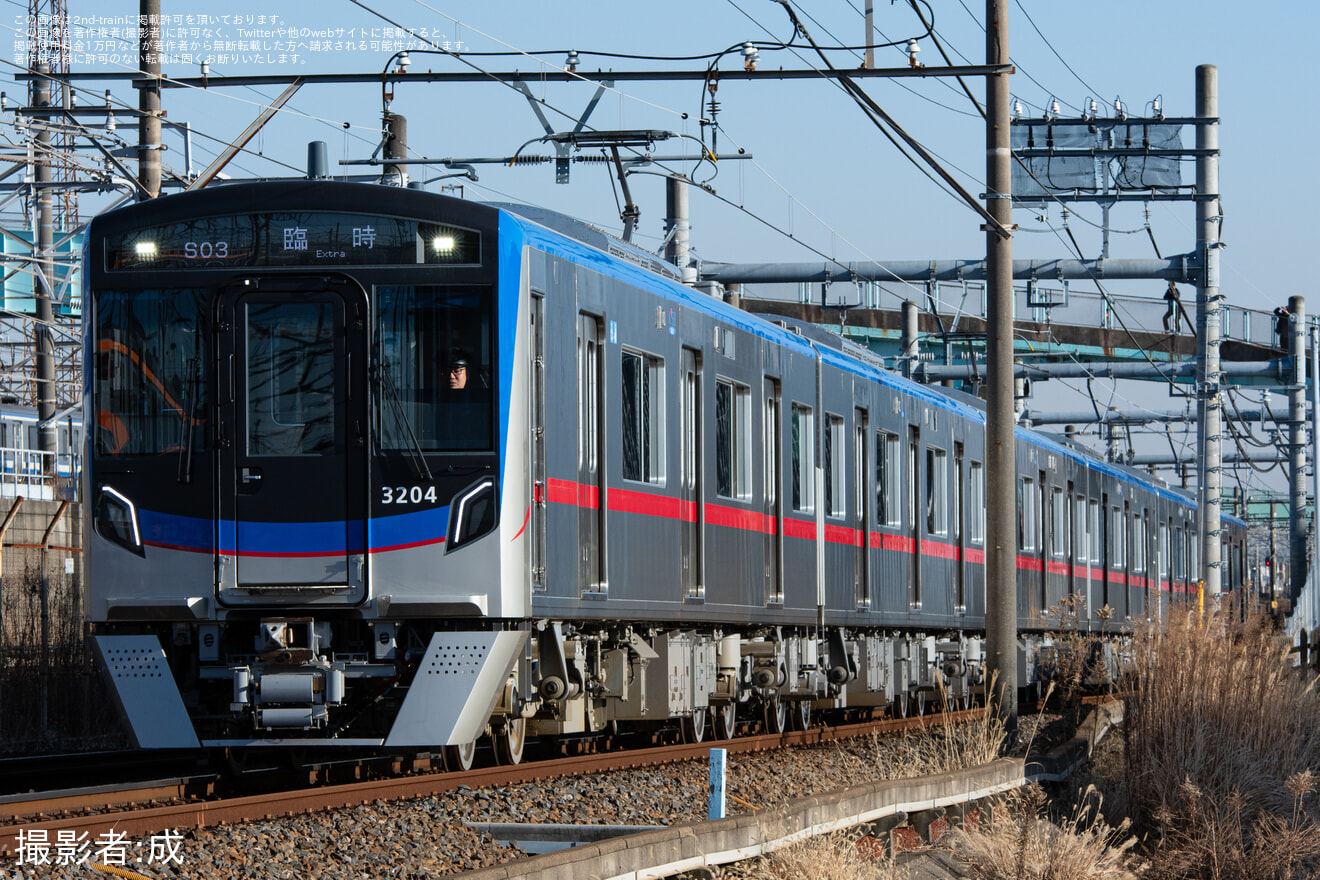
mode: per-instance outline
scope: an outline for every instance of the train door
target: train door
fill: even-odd
[[[918,457],[919,447],[919,428],[909,425],[909,437],[907,463],[907,482],[906,489],[909,562],[908,585],[909,608],[920,609],[922,599],[921,586],[921,530],[917,507],[917,500],[920,494],[919,475],[920,461]]]
[[[219,599],[234,602],[286,599],[293,591],[353,604],[365,599],[365,526],[367,519],[367,414],[365,334],[367,299],[357,286],[320,279],[282,282],[264,278],[260,291],[247,283],[223,289],[217,298],[218,410],[219,451],[217,570]]]
[[[702,542],[704,511],[702,487],[701,384],[701,364],[699,352],[684,347],[681,353],[682,395],[681,432],[680,520],[681,587],[683,597],[699,597],[703,595],[702,563]]]
[[[954,476],[952,491],[953,526],[956,551],[954,613],[966,613],[966,540],[964,491],[964,445],[960,442],[954,442],[955,459]]]
[[[765,593],[767,603],[783,603],[782,558],[783,511],[782,504],[782,487],[781,400],[778,380],[766,378],[764,382],[764,464],[765,468],[764,483],[765,550],[764,555]]]
[[[1039,594],[1037,612],[1042,615],[1048,611],[1050,606],[1048,588],[1050,569],[1049,563],[1053,554],[1055,538],[1053,517],[1052,492],[1047,483],[1047,475],[1045,471],[1038,471],[1038,503],[1037,510],[1041,513],[1038,526],[1040,530],[1039,550],[1040,556],[1040,578],[1038,584]]]
[[[546,474],[545,423],[545,345],[543,323],[543,295],[533,294],[530,303],[531,338],[533,350],[530,367],[531,407],[531,458],[533,495],[531,509],[531,547],[532,551],[531,572],[533,589],[540,592],[546,589],[547,514],[548,490]]]
[[[870,572],[869,568],[870,550],[870,493],[867,489],[867,477],[869,473],[868,454],[868,415],[866,410],[859,408],[855,410],[854,437],[854,511],[857,536],[854,540],[854,575],[856,608],[868,608],[870,604]]]
[[[1098,522],[1102,531],[1100,538],[1101,558],[1102,596],[1102,607],[1110,608],[1111,612],[1114,608],[1110,593],[1111,574],[1110,573],[1113,562],[1113,546],[1114,540],[1108,493],[1102,493]]]
[[[606,500],[602,493],[601,418],[601,327],[599,319],[591,315],[579,314],[577,340],[579,443],[578,478],[579,542],[579,590],[584,593],[600,593],[605,591],[603,529],[602,525]]]
[[[1076,537],[1074,490],[1075,486],[1073,481],[1067,481],[1066,486],[1066,492],[1061,500],[1064,507],[1064,541],[1066,573],[1066,595],[1073,598],[1077,595],[1079,585],[1077,579],[1077,562],[1076,555],[1078,543]],[[1074,614],[1079,610],[1074,607]]]

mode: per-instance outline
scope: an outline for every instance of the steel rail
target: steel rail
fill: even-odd
[[[498,787],[616,769],[636,769],[706,758],[711,748],[723,748],[734,754],[745,754],[796,745],[815,745],[876,733],[970,721],[984,714],[983,707],[949,713],[812,728],[808,730],[596,754],[590,754],[512,765],[476,768],[469,771],[415,775],[287,791],[103,813],[0,824],[0,856],[15,856],[20,832],[45,831],[52,843],[61,831],[92,840],[111,830],[137,840],[160,832],[244,822],[368,804],[378,800],[397,800],[431,796],[463,787],[474,788]],[[74,808],[55,799],[44,802],[45,814]]]

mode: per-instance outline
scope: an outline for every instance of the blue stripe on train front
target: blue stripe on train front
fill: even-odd
[[[138,510],[144,544],[195,552],[215,552],[218,538],[219,552],[229,556],[236,553],[278,556],[326,555],[362,552],[361,521],[352,521],[347,526],[343,521],[291,523],[213,521],[206,519],[165,514],[148,510]],[[449,511],[447,506],[380,518],[369,522],[368,546],[377,551],[444,541]]]

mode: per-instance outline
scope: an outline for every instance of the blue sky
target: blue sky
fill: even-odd
[[[1220,71],[1224,290],[1231,304],[1268,309],[1310,289],[1289,271],[1312,253],[1316,76],[1306,70],[1320,24],[1320,5],[1309,2],[1054,2],[1008,0],[1014,91],[1034,116],[1056,97],[1063,116],[1078,115],[1089,97],[1106,113],[1118,97],[1131,115],[1142,115],[1157,95],[1168,115],[1192,115],[1196,64],[1215,63]],[[531,90],[550,107],[576,114],[592,96],[591,84],[541,81],[576,48],[586,69],[694,69],[706,62],[663,63],[591,56],[592,50],[650,55],[702,55],[746,41],[785,41],[793,31],[781,6],[770,0],[672,0],[666,3],[395,0],[329,0],[323,3],[161,0],[180,53],[193,58],[165,64],[166,75],[196,76],[200,57],[209,55],[212,78],[259,73],[380,72],[393,50],[372,45],[395,23],[469,52],[544,51],[539,57],[470,57],[479,68],[527,71]],[[821,80],[722,84],[719,150],[746,150],[755,160],[719,163],[710,185],[751,214],[840,260],[980,258],[985,249],[978,216],[941,191],[893,149],[838,88]],[[396,88],[391,110],[407,116],[411,153],[428,157],[505,156],[543,132],[521,94],[494,82],[466,85],[407,84]],[[380,140],[380,86],[306,86],[249,146],[249,152],[226,171],[235,176],[282,176],[304,167],[308,140],[326,140],[333,168],[340,159],[366,159]],[[983,193],[984,128],[974,108],[951,81],[865,80],[868,93],[953,171],[972,194]],[[486,164],[466,190],[470,197],[538,203],[620,230],[615,198],[604,166],[573,166],[570,186],[555,185],[552,167],[508,168]],[[737,261],[819,260],[811,252],[733,207],[693,192],[693,248],[703,259]],[[590,122],[599,128],[653,128],[699,136],[702,92],[696,82],[658,84],[622,83],[602,99]],[[274,87],[167,91],[163,100],[170,120],[194,125],[195,166],[201,167],[281,90]],[[983,61],[980,0],[930,0],[936,34],[955,60]],[[856,45],[863,40],[862,0],[813,0],[796,7],[818,43]],[[1037,212],[1018,211],[1015,256],[1066,257],[1059,210],[1038,219]],[[1190,251],[1195,240],[1191,204],[1151,205],[1150,224],[1163,255]],[[1112,257],[1154,256],[1141,205],[1114,209]],[[658,245],[664,212],[663,183],[658,177],[633,176],[634,195],[642,208],[639,243]],[[69,12],[86,27],[120,27],[137,14],[137,2],[68,0]],[[898,41],[925,31],[910,8],[901,2],[873,4],[881,40]],[[1100,256],[1099,208],[1079,207],[1068,225],[1088,257]],[[297,49],[242,48],[243,30],[295,28]],[[97,104],[108,87],[114,100],[137,106],[132,88],[120,81],[91,84],[79,104]],[[803,50],[762,53],[761,68],[814,66],[816,57]],[[3,0],[1,21],[14,44],[27,3]],[[411,70],[469,68],[444,56],[413,54]],[[167,134],[166,163],[182,168],[182,139]],[[124,65],[75,57],[74,70],[125,70]],[[907,55],[898,49],[878,49],[879,66],[902,66]],[[87,52],[114,50],[93,32],[84,32]],[[1120,291],[1160,296],[1162,284],[1150,282]],[[921,40],[921,61],[939,63],[935,44]],[[854,53],[833,53],[839,67],[859,64]],[[741,67],[736,52],[719,63],[725,71]],[[657,151],[694,150],[673,140]],[[572,127],[548,109],[556,127]],[[135,136],[122,119],[120,135]]]
[[[1318,132],[1303,64],[1320,24],[1320,5],[1298,2],[1066,3],[1010,0],[1010,39],[1015,62],[1014,93],[1035,113],[1056,96],[1065,115],[1076,115],[1089,96],[1108,108],[1117,96],[1137,116],[1157,94],[1166,113],[1190,115],[1194,108],[1194,67],[1211,62],[1220,68],[1226,290],[1231,300],[1279,302],[1306,289],[1284,274],[1310,242],[1307,194],[1317,175],[1305,157]],[[544,66],[527,57],[470,59],[488,69],[550,72],[569,48],[583,52],[583,67],[693,68],[702,62],[671,64],[591,57],[590,50],[659,55],[701,55],[747,40],[784,40],[792,31],[782,7],[769,0],[651,4],[374,0],[361,6],[343,0],[319,4],[163,0],[163,12],[201,27],[201,16],[222,19],[180,54],[227,56],[210,64],[212,77],[268,72],[379,72],[392,52],[369,45],[388,20],[472,51],[547,50]],[[977,216],[938,189],[891,147],[838,89],[822,81],[726,83],[720,89],[720,150],[744,148],[755,161],[721,163],[712,184],[720,194],[825,252],[846,260],[977,257],[984,249]],[[399,86],[391,109],[408,117],[411,151],[428,156],[505,156],[542,131],[522,96],[500,84]],[[304,166],[307,140],[327,140],[332,161],[369,156],[379,139],[381,102],[379,86],[308,86],[249,146],[286,165],[247,155],[230,173],[276,176]],[[946,82],[867,80],[874,98],[954,170],[972,193],[983,191],[983,128],[969,101]],[[484,165],[470,195],[537,202],[619,228],[610,180],[601,166],[575,166],[570,186],[555,186],[550,166],[510,169]],[[699,85],[622,83],[602,100],[590,122],[602,128],[657,128],[698,135]],[[808,251],[715,200],[693,195],[694,246],[712,260],[814,259]],[[226,140],[239,133],[278,87],[165,93],[169,119],[193,123],[198,165],[218,147],[204,135]],[[936,31],[948,51],[979,63],[984,53],[978,0],[933,3]],[[799,8],[802,20],[821,44],[862,41],[861,0],[816,0]],[[298,63],[278,64],[279,53],[225,50],[218,40],[236,41],[262,17],[303,33]],[[1189,251],[1193,240],[1191,207],[1153,204],[1150,220],[1162,253]],[[1064,246],[1048,227],[1061,228],[1057,207],[1044,224],[1020,210],[1017,256],[1059,256]],[[1113,237],[1114,256],[1153,256],[1141,206],[1115,209],[1112,227],[1143,232]],[[658,240],[664,205],[660,179],[634,178],[643,242]],[[877,29],[895,41],[924,31],[906,3],[875,3]],[[533,83],[533,92],[553,107],[576,113],[590,100],[592,85]],[[70,13],[92,24],[136,14],[137,3],[69,1]],[[1089,257],[1099,254],[1098,210],[1080,207],[1069,225]],[[313,49],[318,34],[367,28],[368,48]],[[801,67],[816,61],[809,53],[766,52],[760,67]],[[413,55],[413,69],[461,70],[465,66],[444,57]],[[166,74],[197,75],[196,63],[167,63]],[[881,49],[881,65],[905,64],[904,52]],[[108,82],[116,99],[137,103],[130,87]],[[174,139],[165,161],[182,165],[181,140]],[[923,39],[921,60],[935,63],[935,45]],[[75,63],[75,69],[116,69],[115,64]],[[852,53],[836,54],[839,66],[857,64]],[[736,53],[720,62],[724,70],[739,67]],[[12,3],[11,28],[27,5]],[[251,60],[274,54],[276,64]]]

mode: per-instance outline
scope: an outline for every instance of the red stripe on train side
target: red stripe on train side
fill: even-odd
[[[787,537],[814,540],[816,536],[816,525],[814,521],[803,520],[786,517],[784,519],[784,536]]]
[[[956,545],[926,539],[921,542],[921,551],[923,556],[928,556],[938,558],[948,559],[957,561],[958,555],[958,549]]]
[[[578,484],[575,482],[549,478],[546,482],[547,488],[547,498],[550,503],[578,505]]]
[[[758,532],[765,532],[765,516],[756,510],[713,504],[705,504],[705,520],[709,524]]]
[[[609,494],[610,509],[615,511],[655,516],[673,519],[680,518],[680,504],[679,499],[656,494],[626,489],[612,488]]]

